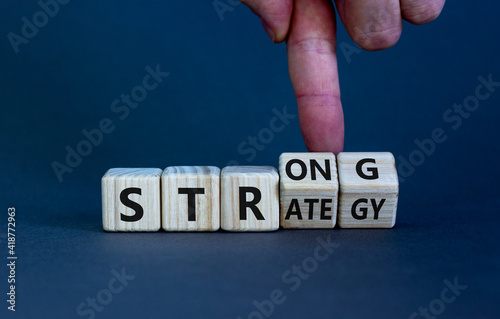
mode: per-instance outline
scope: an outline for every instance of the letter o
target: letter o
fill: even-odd
[[[409,154],[409,160],[414,166],[418,166],[422,165],[425,161],[425,155],[419,150],[415,150]]]
[[[445,308],[445,307],[444,303],[440,300],[439,299],[435,299],[430,302],[429,307],[430,311],[435,315],[439,315],[444,312]],[[435,307],[436,304],[439,308],[440,309],[436,309],[436,305]]]
[[[272,129],[266,128],[264,128],[259,131],[258,136],[261,142],[265,144],[267,144],[271,143],[274,138],[274,132],[270,130]],[[266,135],[267,135],[267,137],[263,136]]]
[[[302,160],[298,159],[291,159],[291,160],[287,162],[285,169],[286,170],[286,174],[290,179],[295,180],[301,180],[306,177],[307,171],[307,167],[305,163]],[[292,169],[291,169],[293,164],[297,164],[301,167],[301,171],[300,175],[296,176],[292,174]]]
[[[104,305],[108,305],[113,300],[113,296],[111,292],[110,291],[106,289],[101,289],[97,295],[97,300],[100,304]],[[103,297],[105,294],[106,298],[104,299]]]
[[[91,154],[93,148],[92,144],[88,141],[86,140],[82,140],[84,141],[79,142],[76,148],[77,152],[82,156],[87,156]],[[85,149],[82,148],[85,147]]]
[[[311,273],[315,271],[318,267],[318,263],[316,259],[312,257],[308,257],[303,260],[302,265],[303,269],[309,273]]]
[[[145,100],[147,96],[147,94],[146,89],[141,86],[136,86],[132,89],[131,94],[132,98],[137,102],[141,102]],[[140,95],[138,95],[138,92],[140,92]]]
[[[33,24],[38,27],[40,28],[45,26],[48,22],[48,17],[46,13],[42,11],[37,11],[33,16]],[[43,18],[42,19],[42,21],[39,20],[39,17]]]
[[[477,110],[479,106],[479,100],[474,96],[468,96],[464,101],[463,103],[465,107],[468,111],[472,112]],[[469,103],[472,102],[472,105]]]

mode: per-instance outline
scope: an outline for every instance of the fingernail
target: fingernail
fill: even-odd
[[[265,31],[273,43],[274,43],[275,37],[275,35],[273,31],[267,23],[261,18],[260,17],[260,21]]]

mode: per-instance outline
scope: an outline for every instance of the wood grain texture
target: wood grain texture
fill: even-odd
[[[290,228],[334,228],[337,218],[338,192],[339,188],[335,155],[332,153],[283,153],[280,157],[279,163],[280,185],[280,226],[285,229]]]
[[[123,231],[127,232],[142,231],[158,231],[160,228],[161,208],[160,197],[160,177],[163,170],[156,168],[112,168],[106,172],[101,181],[102,193],[102,204],[103,228],[107,231]],[[140,205],[143,211],[143,217],[136,221],[123,221],[121,215],[128,216],[137,216],[137,211],[124,205],[120,199],[120,195],[126,188],[136,188],[140,189],[141,194],[132,193],[125,197]]]
[[[223,169],[221,173],[221,228],[227,231],[273,231],[279,229],[279,176],[276,168],[268,166],[230,166]],[[250,190],[260,194],[261,198],[254,206],[259,210],[256,212],[250,207],[244,206],[245,210],[240,210],[241,203],[253,202],[256,198]],[[240,198],[240,192],[244,191],[245,198]],[[245,215],[246,220],[242,220],[242,214]]]
[[[166,168],[162,176],[162,228],[167,231],[217,231],[220,227],[220,169],[212,166],[174,166]],[[189,197],[194,205],[190,212]],[[194,194],[186,194],[188,188]]]
[[[337,160],[339,175],[340,191],[338,221],[339,226],[343,228],[391,228],[395,225],[399,188],[398,177],[394,157],[391,153],[385,152],[371,153],[367,152],[365,153],[341,153],[337,156]]]

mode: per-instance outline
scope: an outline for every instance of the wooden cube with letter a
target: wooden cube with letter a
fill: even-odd
[[[332,153],[283,153],[280,157],[280,224],[282,228],[332,228],[336,225],[337,216],[338,194],[338,181],[335,155]]]
[[[279,229],[279,176],[277,171],[274,167],[264,166],[230,166],[224,168],[221,173],[221,229],[229,231],[273,231]]]
[[[162,176],[162,228],[167,231],[217,231],[220,227],[220,169],[212,166],[174,166],[166,168]]]
[[[160,228],[161,208],[160,197],[160,178],[163,170],[156,168],[112,168],[106,172],[101,181],[102,193],[102,200],[103,228],[107,231],[123,231],[127,232],[140,231],[158,231]]]
[[[397,173],[394,156],[390,153],[381,152],[377,153],[349,153],[345,152],[338,155],[337,160],[339,175],[340,190],[338,223],[341,228],[391,228],[395,225],[399,186]]]

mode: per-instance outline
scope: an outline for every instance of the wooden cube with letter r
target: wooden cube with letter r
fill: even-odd
[[[338,183],[336,161],[334,153],[283,153],[280,157],[280,224],[282,228],[332,228],[336,225],[337,216],[338,194]]]
[[[101,181],[102,189],[102,206],[103,228],[107,231],[123,231],[127,232],[140,231],[158,231],[160,228],[161,208],[160,197],[160,177],[163,170],[156,168],[112,168],[106,172]]]
[[[228,166],[223,169],[221,173],[221,229],[228,231],[273,231],[279,229],[279,176],[277,171],[274,167],[266,166]]]
[[[378,152],[352,153],[344,152],[337,155],[337,162],[339,173],[340,192],[339,201],[338,223],[341,228],[391,228],[395,225],[399,188],[398,177],[394,157],[391,153],[385,152]]]

